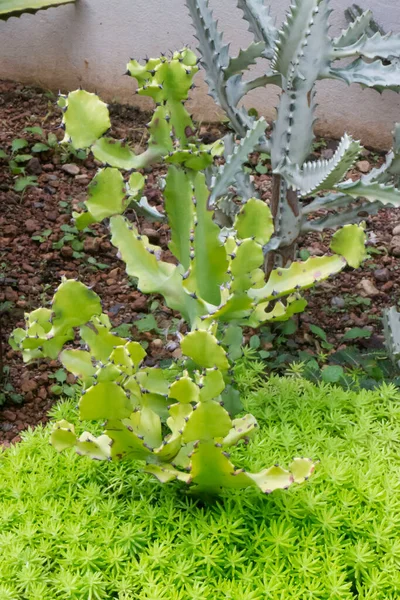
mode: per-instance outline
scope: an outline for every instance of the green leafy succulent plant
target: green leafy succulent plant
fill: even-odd
[[[170,58],[151,59],[143,66],[133,60],[128,63],[127,73],[138,80],[138,93],[151,96],[156,101],[156,109],[149,125],[150,135],[147,150],[138,156],[124,143],[102,136],[110,127],[108,108],[96,95],[78,89],[61,99],[65,140],[77,147],[90,147],[96,158],[107,165],[98,171],[91,184],[86,204],[87,212],[74,215],[78,229],[93,222],[109,219],[112,243],[118,248],[119,256],[126,263],[128,275],[137,278],[139,291],[163,295],[168,306],[181,313],[191,328],[209,325],[211,321],[227,322],[236,321],[256,327],[267,320],[283,320],[304,309],[306,303],[297,293],[347,266],[358,267],[365,255],[365,234],[362,226],[347,225],[333,236],[331,247],[332,255],[312,258],[305,262],[293,263],[289,268],[272,270],[266,283],[263,272],[265,247],[273,242],[274,226],[270,208],[258,198],[238,189],[239,198],[228,223],[223,220],[224,208],[213,201],[239,180],[242,166],[264,135],[267,125],[264,119],[255,121],[238,145],[227,139],[225,145],[218,143],[206,147],[197,140],[194,125],[184,105],[197,69],[197,59],[191,51],[185,49]],[[162,260],[162,248],[153,245],[123,213],[130,208],[155,220],[165,218],[141,196],[146,178],[136,170],[162,160],[168,169],[163,186],[165,212],[171,232],[169,248],[176,258],[177,265]],[[213,157],[224,151],[225,164],[212,174]]]
[[[106,422],[104,434],[96,437],[87,431],[77,437],[73,425],[64,420],[55,423],[50,442],[59,452],[74,446],[78,454],[97,460],[137,459],[146,462],[145,471],[155,475],[163,484],[174,479],[192,485],[195,492],[217,494],[223,488],[242,488],[256,486],[266,493],[289,487],[293,482],[300,483],[309,477],[315,467],[309,459],[295,458],[287,471],[278,464],[255,474],[235,469],[226,451],[243,440],[247,441],[257,427],[257,421],[249,414],[233,420],[224,406],[224,394],[230,381],[227,353],[214,336],[214,326],[187,334],[181,341],[182,352],[187,358],[185,371],[171,382],[161,368],[141,366],[146,353],[138,342],[130,341],[111,333],[111,326],[107,316],[103,314],[99,297],[79,282],[66,279],[60,286],[54,296],[51,309],[40,309],[28,315],[26,329],[15,330],[12,339],[12,347],[21,349],[26,360],[42,357],[54,357],[75,334],[74,329],[80,326],[80,337],[89,350],[65,349],[60,354],[60,360],[65,368],[79,378],[82,388],[79,410],[81,420],[100,420]]]
[[[359,14],[346,30],[333,40],[328,36],[329,0],[294,0],[284,23],[279,30],[262,0],[238,0],[237,5],[255,38],[246,50],[241,50],[236,57],[229,57],[229,45],[225,44],[206,0],[185,0],[198,38],[202,65],[205,69],[210,93],[225,112],[235,132],[243,138],[254,125],[254,118],[239,104],[246,94],[254,89],[271,85],[280,87],[282,91],[275,121],[270,138],[264,135],[257,149],[270,153],[273,172],[273,184],[271,205],[275,234],[264,247],[267,277],[276,265],[284,266],[294,259],[297,238],[304,233],[336,228],[343,224],[360,222],[368,214],[373,214],[383,207],[400,205],[399,176],[400,126],[396,125],[393,151],[389,153],[385,165],[356,181],[341,181],[363,148],[345,133],[332,159],[309,162],[308,157],[312,148],[315,102],[315,85],[318,80],[329,79],[358,84],[381,92],[386,89],[400,92],[400,62],[396,59],[400,58],[400,35],[373,32],[369,27],[373,13],[368,10]],[[219,170],[210,203],[225,202],[226,165]],[[246,79],[244,74],[259,59],[269,60],[269,67],[261,77]],[[250,182],[240,173],[239,188],[251,189]],[[354,59],[345,66],[336,66],[336,60]],[[321,217],[318,213],[320,209],[329,210],[329,214]]]

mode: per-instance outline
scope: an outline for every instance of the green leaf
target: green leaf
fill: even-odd
[[[324,368],[321,375],[322,379],[325,383],[335,383],[339,381],[344,374],[344,371],[342,367],[337,365],[332,365]]]
[[[189,416],[183,431],[182,438],[185,443],[198,440],[203,441],[227,436],[231,428],[231,419],[227,411],[215,401],[208,401],[199,403]]]
[[[17,138],[12,140],[12,145],[11,143],[12,151],[13,153],[28,146],[28,142],[26,139],[18,138]]]
[[[82,350],[64,350],[60,355],[60,360],[64,367],[70,372],[82,379],[94,376],[95,368],[93,365],[90,353]]]
[[[158,324],[153,314],[149,314],[143,316],[135,322],[135,324],[138,330],[142,332],[148,332],[152,331],[159,332],[159,329]]]
[[[194,361],[198,365],[206,368],[217,367],[223,370],[227,370],[229,366],[225,350],[218,344],[217,340],[212,334],[207,331],[202,330],[198,330],[190,333],[185,336],[181,343],[181,348],[183,353]]]
[[[126,197],[123,177],[120,171],[115,168],[108,167],[99,171],[93,179],[89,187],[89,197],[86,201],[86,205],[90,213],[96,221],[100,222],[104,219],[112,216],[116,214],[121,214],[126,209]]]
[[[254,335],[250,338],[249,342],[250,348],[254,349],[258,349],[260,347],[261,343],[260,337],[258,335]]]
[[[0,149],[0,159],[7,159],[8,157],[7,153],[2,149]]]
[[[17,163],[20,163],[29,161],[32,157],[32,155],[28,154],[22,154],[14,157],[14,161]]]
[[[365,229],[361,226],[348,224],[344,226],[333,235],[330,247],[332,251],[343,256],[351,267],[358,268],[366,257],[367,253],[365,248],[366,238]]]
[[[20,192],[24,191],[27,187],[33,187],[37,186],[37,177],[35,176],[27,176],[25,177],[21,177],[17,179],[14,185],[14,189],[16,192]]]
[[[63,118],[63,122],[65,126],[65,136],[64,141],[70,141],[75,149],[82,149],[90,147],[101,135],[110,128],[111,124],[107,105],[99,99],[97,95],[83,90],[76,90],[68,94],[67,101],[67,105],[64,110]]]
[[[172,383],[169,389],[169,397],[181,403],[196,403],[199,401],[199,397],[200,391],[198,386],[191,380],[187,373],[182,377]]]
[[[36,143],[31,149],[32,152],[36,153],[45,152],[49,150],[50,150],[50,148],[47,144],[41,143]]]
[[[34,126],[30,127],[25,127],[24,130],[25,131],[34,135],[38,135],[42,137],[44,137],[45,134],[43,129],[41,127],[37,126]]]
[[[370,330],[362,328],[356,327],[345,332],[344,336],[342,337],[342,341],[352,340],[357,339],[363,338],[367,338],[371,337],[372,333]]]
[[[328,342],[326,333],[323,329],[316,325],[312,324],[310,324],[310,329],[311,331],[325,342]]]

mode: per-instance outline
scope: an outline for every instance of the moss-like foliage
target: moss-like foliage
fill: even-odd
[[[334,600],[394,600],[400,598],[399,550],[400,510],[399,449],[400,429],[400,397],[391,387],[357,394],[297,380],[274,378],[265,383],[257,375],[257,363],[242,362],[237,368],[237,378],[248,391],[246,409],[254,413],[262,427],[250,443],[244,467],[254,470],[279,457],[287,461],[295,454],[318,456],[321,462],[311,483],[265,497],[252,489],[235,492],[208,506],[186,494],[184,484],[163,486],[151,476],[139,472],[133,463],[103,463],[76,456],[71,450],[57,456],[48,444],[48,430],[25,433],[23,442],[0,455],[0,598],[4,600],[82,599],[189,600],[211,600],[229,598],[233,600]],[[56,419],[74,419],[74,400],[54,410]]]

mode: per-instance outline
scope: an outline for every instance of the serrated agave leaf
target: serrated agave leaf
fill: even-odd
[[[265,5],[263,0],[238,0],[237,5],[243,12],[243,17],[249,24],[249,31],[253,33],[256,41],[263,42],[266,46],[264,53],[265,58],[272,58],[274,54],[275,43],[278,36],[278,32],[275,26],[274,19],[270,16],[269,11]]]
[[[217,447],[212,441],[207,443],[200,443],[194,450],[191,460],[191,475],[193,484],[195,484],[195,491],[216,494],[220,493],[222,488],[244,488],[256,485],[244,470],[235,470],[234,466],[228,458],[221,447]]]
[[[302,165],[310,153],[314,137],[313,130],[315,103],[315,95],[313,91],[309,93],[305,90],[294,91],[289,95],[286,91],[281,95],[277,118],[275,122],[271,137],[271,164],[274,172],[279,172],[280,167],[286,163]]]
[[[285,175],[287,180],[304,196],[308,196],[323,190],[333,189],[336,184],[341,181],[352,166],[363,148],[358,141],[355,141],[345,133],[333,157],[328,160],[321,160],[305,163],[301,171],[297,166],[297,169],[291,172],[290,167]]]
[[[92,377],[95,372],[95,367],[93,366],[90,353],[82,350],[65,350],[60,355],[60,361],[65,368],[74,375],[83,380]]]
[[[111,126],[107,105],[99,99],[98,95],[82,90],[76,90],[68,94],[67,99],[67,104],[64,109],[63,120],[65,127],[65,141],[71,141],[72,145],[77,149],[83,149],[89,147],[108,130]]]
[[[190,263],[190,251],[191,245],[190,238],[193,225],[193,220],[194,208],[192,198],[192,188],[189,176],[184,170],[173,167],[169,167],[166,179],[166,186],[164,192],[165,206],[171,231],[171,239],[169,246],[171,251],[183,266],[186,271],[189,267]]]
[[[44,10],[49,8],[76,2],[74,0],[2,0],[0,7],[0,20],[6,20],[11,17],[18,17],[26,13],[33,14],[40,10]]]
[[[400,356],[400,314],[394,306],[383,311],[383,320],[385,340],[385,344],[388,354],[393,362],[397,367]]]
[[[400,91],[400,63],[394,62],[388,65],[384,65],[379,59],[372,62],[365,62],[361,57],[347,66],[339,68],[331,68],[328,76],[334,79],[338,79],[342,80],[348,84],[357,83],[362,86],[376,89],[378,91],[382,91],[387,89],[395,91]]]
[[[260,488],[263,493],[269,494],[278,489],[288,489],[294,481],[294,478],[290,471],[286,470],[279,466],[273,466],[256,474],[247,473],[247,476]]]
[[[144,460],[151,455],[151,451],[147,448],[143,439],[139,438],[137,434],[134,431],[129,419],[124,419],[122,420],[111,420],[107,422],[105,433],[111,440],[110,445],[110,455],[111,459],[122,459],[126,458]]]
[[[52,331],[54,335],[62,335],[72,328],[83,325],[96,315],[100,315],[102,312],[100,299],[98,295],[83,284],[74,280],[65,280],[58,288],[53,298],[52,307],[54,315],[52,321],[53,327]]]
[[[92,147],[91,150],[95,158],[99,161],[110,166],[125,170],[129,170],[135,167],[137,160],[136,156],[124,142],[116,140],[112,138],[102,137],[95,142]]]
[[[252,435],[258,427],[257,421],[253,415],[248,414],[243,417],[232,421],[232,427],[228,434],[224,438],[222,442],[223,447],[229,447],[237,444],[240,440],[245,439]]]
[[[161,483],[165,483],[176,480],[189,484],[191,480],[191,475],[188,473],[184,473],[176,469],[171,465],[166,464],[162,466],[153,464],[150,464],[145,467],[144,471],[155,476]]]
[[[136,379],[141,386],[143,388],[151,393],[158,394],[167,395],[169,388],[168,383],[162,370],[158,368],[149,367],[140,370],[136,375]]]
[[[262,118],[253,124],[239,144],[235,145],[232,155],[226,158],[226,162],[220,167],[216,176],[213,182],[212,188],[208,203],[211,208],[214,205],[218,197],[225,194],[230,186],[235,180],[236,174],[242,169],[242,165],[246,162],[249,154],[254,151],[260,139],[264,134],[267,127],[266,121]]]
[[[360,15],[350,24],[346,30],[343,30],[339,36],[333,40],[334,47],[342,48],[348,46],[355,44],[366,31],[370,24],[373,16],[371,10],[366,10]]]
[[[226,386],[221,370],[211,369],[207,369],[205,373],[200,380],[201,387],[200,392],[200,402],[206,402],[216,398],[222,393]]]
[[[183,339],[181,343],[181,349],[183,353],[194,361],[199,366],[205,368],[217,367],[223,370],[227,370],[229,366],[225,350],[219,345],[217,340],[210,332],[202,330],[198,330],[188,333]]]
[[[170,385],[168,397],[174,399],[181,403],[197,403],[199,400],[200,391],[198,387],[192,380],[186,371],[183,376]]]
[[[315,469],[315,465],[311,459],[307,458],[294,458],[293,462],[290,464],[289,469],[293,476],[295,483],[302,483],[308,479],[311,475]]]
[[[203,173],[197,173],[194,178],[194,195],[196,202],[196,213],[197,221],[194,234],[194,257],[191,264],[189,276],[184,282],[185,287],[206,302],[218,306],[221,299],[220,287],[227,279],[228,260],[225,249],[219,238],[220,228],[213,220],[213,212],[207,209],[208,191]]]
[[[357,55],[370,59],[374,59],[378,58],[383,59],[388,59],[400,56],[400,34],[394,34],[390,33],[386,35],[382,35],[380,32],[376,32],[373,36],[369,37],[366,35],[362,36],[356,43],[348,47],[334,48],[333,58],[344,58]]]
[[[110,438],[106,435],[102,435],[97,438],[88,432],[84,432],[78,439],[76,442],[76,450],[77,454],[89,457],[94,460],[111,460],[110,453]]]
[[[98,171],[89,186],[89,196],[85,203],[90,213],[97,222],[101,222],[104,219],[112,216],[116,214],[121,214],[126,208],[126,196],[123,177],[120,171],[115,168],[108,167]]]
[[[76,438],[74,425],[70,424],[66,420],[62,420],[55,423],[52,430],[50,438],[50,442],[55,449],[60,452],[66,449],[74,447],[76,442]]]
[[[366,236],[364,228],[361,226],[349,224],[343,227],[332,236],[330,247],[331,251],[343,256],[351,267],[358,268],[365,259],[367,255],[365,246],[366,240]]]
[[[111,381],[105,381],[92,386],[82,395],[79,404],[79,412],[81,420],[117,419],[121,419],[130,415],[132,411],[131,403],[122,387]]]
[[[230,430],[231,426],[231,419],[227,411],[218,403],[214,401],[208,401],[206,402],[201,402],[195,406],[195,410],[190,414],[183,430],[182,438],[185,443],[199,440],[206,441],[226,436]]]
[[[243,239],[252,237],[258,244],[266,244],[270,239],[274,231],[273,218],[269,206],[263,201],[256,198],[250,198],[243,206],[236,217],[234,224],[234,229],[236,230],[238,237]]]
[[[357,198],[361,197],[366,199],[371,202],[379,202],[384,206],[389,205],[395,207],[400,206],[400,190],[392,185],[386,185],[375,182],[369,182],[363,176],[361,179],[355,182],[349,180],[337,185],[336,188],[338,191],[343,192],[347,195],[353,198]]]
[[[303,69],[305,64],[304,56],[300,54],[302,52],[307,53],[309,49],[313,51],[314,42],[319,45],[319,55],[314,55],[314,59],[304,68],[309,69],[319,68],[318,64],[326,49],[327,37],[327,19],[328,13],[327,2],[324,0],[295,0],[291,6],[285,22],[279,34],[275,47],[275,56],[272,64],[272,68],[283,75],[286,79],[290,79],[293,75],[292,70],[297,60],[301,60]],[[299,66],[299,70],[305,78],[306,73]],[[322,41],[325,36],[326,42]]]
[[[266,48],[266,44],[262,41],[258,42],[252,42],[246,50],[240,49],[237,57],[230,59],[229,64],[225,70],[224,75],[225,79],[229,79],[233,75],[241,73],[247,69],[252,65],[256,64],[256,60],[262,56]]]
[[[305,289],[326,278],[341,271],[347,264],[345,259],[341,256],[333,255],[334,256],[312,257],[304,262],[294,262],[289,268],[273,270],[267,283],[264,287],[257,289],[250,289],[248,292],[249,296],[257,300],[272,300],[292,293],[301,289]]]

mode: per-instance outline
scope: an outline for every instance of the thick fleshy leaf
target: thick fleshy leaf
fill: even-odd
[[[212,442],[200,443],[194,450],[191,461],[191,471],[192,481],[196,486],[196,491],[217,494],[224,488],[244,488],[249,487],[255,484],[242,469],[235,471],[234,466],[227,457],[222,448],[218,447]]]
[[[162,466],[154,464],[150,464],[145,467],[145,472],[149,473],[155,476],[161,483],[165,483],[169,482],[173,480],[177,480],[181,481],[185,483],[189,483],[191,479],[191,475],[188,473],[184,473],[167,464]]]
[[[181,349],[184,354],[190,358],[198,365],[206,368],[217,367],[223,370],[227,370],[229,366],[225,350],[219,345],[217,340],[212,334],[207,331],[202,330],[198,330],[190,333],[185,336],[181,343]]]
[[[366,238],[365,230],[362,226],[354,225],[346,225],[332,236],[330,247],[332,251],[343,256],[351,267],[358,268],[366,257],[367,253],[365,248]]]
[[[254,416],[249,414],[241,418],[232,421],[232,427],[228,434],[223,438],[222,444],[225,448],[237,444],[240,440],[248,438],[250,436],[254,433],[258,426],[257,422]]]
[[[390,205],[396,207],[400,206],[400,190],[392,185],[387,185],[376,182],[369,182],[369,180],[363,177],[359,180],[354,182],[350,180],[336,186],[336,190],[343,192],[347,195],[356,198],[361,197],[373,202],[377,201],[384,205]]]
[[[148,406],[142,406],[140,410],[138,410],[131,414],[129,421],[129,425],[133,427],[133,431],[140,437],[143,437],[145,443],[153,449],[159,447],[162,441],[161,430],[161,421],[159,416]],[[124,422],[128,423],[128,419]]]
[[[40,10],[67,4],[75,2],[75,0],[2,0],[0,7],[0,20],[6,20],[11,17],[17,17],[23,14],[28,13],[33,14]]]
[[[152,453],[146,446],[144,440],[138,437],[137,433],[135,433],[129,419],[124,419],[122,420],[111,420],[107,422],[105,433],[111,440],[110,445],[110,453],[111,459],[122,459],[126,458],[133,459],[144,460]]]
[[[108,217],[124,212],[126,205],[126,196],[123,177],[120,171],[115,168],[108,167],[99,171],[93,179],[89,187],[89,196],[86,202],[86,206],[93,217],[99,222]]]
[[[129,170],[135,168],[137,160],[136,156],[126,144],[113,138],[102,137],[95,142],[91,149],[94,156],[97,160],[111,167],[114,167],[125,170]]]
[[[169,244],[170,249],[175,256],[187,271],[190,264],[190,250],[191,244],[190,239],[191,231],[193,227],[193,215],[194,209],[192,197],[193,193],[191,184],[187,173],[181,169],[171,166],[168,171],[166,179],[166,186],[164,192],[165,206],[171,231],[171,240]]]
[[[113,382],[103,382],[89,388],[80,399],[79,410],[81,420],[117,419],[121,419],[130,415],[132,411],[132,407],[130,401],[122,387]]]
[[[256,289],[250,289],[248,293],[250,297],[259,300],[272,300],[292,293],[301,289],[305,289],[326,278],[341,271],[347,264],[345,259],[342,256],[334,255],[333,256],[313,257],[304,262],[294,262],[289,268],[273,270],[267,283],[264,287]]]
[[[53,298],[52,304],[53,314],[53,332],[57,335],[61,334],[74,327],[82,325],[89,321],[94,315],[100,315],[102,311],[100,299],[98,295],[83,284],[74,280],[65,280],[58,288]]]
[[[110,438],[106,435],[102,435],[97,438],[88,432],[84,432],[78,439],[76,443],[76,450],[77,454],[89,457],[93,460],[110,460]]]
[[[151,393],[166,395],[168,394],[168,382],[165,378],[163,370],[156,368],[143,368],[136,374],[136,379],[143,388]]]
[[[95,367],[93,366],[91,356],[89,352],[73,349],[75,350],[66,350],[61,353],[60,360],[63,365],[68,371],[82,379],[89,378],[93,376],[95,372]]]
[[[81,149],[88,148],[110,128],[111,124],[107,105],[99,99],[98,95],[81,90],[76,90],[68,94],[67,103],[64,109],[63,120],[65,127],[65,141],[71,141],[72,145],[77,149]]]
[[[400,91],[400,64],[394,61],[388,65],[384,65],[379,59],[372,62],[366,62],[361,58],[346,66],[338,68],[331,68],[329,72],[329,76],[334,79],[340,79],[349,84],[356,83],[360,84],[361,86],[373,88],[378,91],[382,91],[388,89],[395,91]]]
[[[106,315],[101,315],[97,318],[93,318],[88,324],[81,327],[80,330],[80,334],[83,341],[89,346],[92,356],[97,360],[106,362],[109,358],[115,346],[122,346],[126,344],[126,339],[122,338],[111,332],[111,323]]]
[[[169,389],[169,397],[176,400],[181,403],[197,403],[199,399],[199,394],[200,392],[199,388],[188,375],[186,371],[184,375],[172,383]]]
[[[225,382],[221,371],[217,369],[207,369],[205,373],[201,378],[200,401],[205,402],[217,398],[221,394],[225,388]]]
[[[50,441],[53,446],[56,450],[60,452],[66,449],[74,447],[76,442],[76,438],[74,425],[70,424],[66,420],[62,420],[55,423],[52,430]]]
[[[251,197],[241,209],[236,218],[234,225],[236,231],[239,238],[252,238],[260,244],[266,244],[270,239],[274,231],[273,219],[269,206],[261,200]]]
[[[277,489],[287,489],[294,482],[294,478],[291,472],[286,470],[279,466],[273,466],[255,474],[247,473],[248,477],[255,482],[257,486],[261,489],[261,491],[267,494],[272,492]]]

